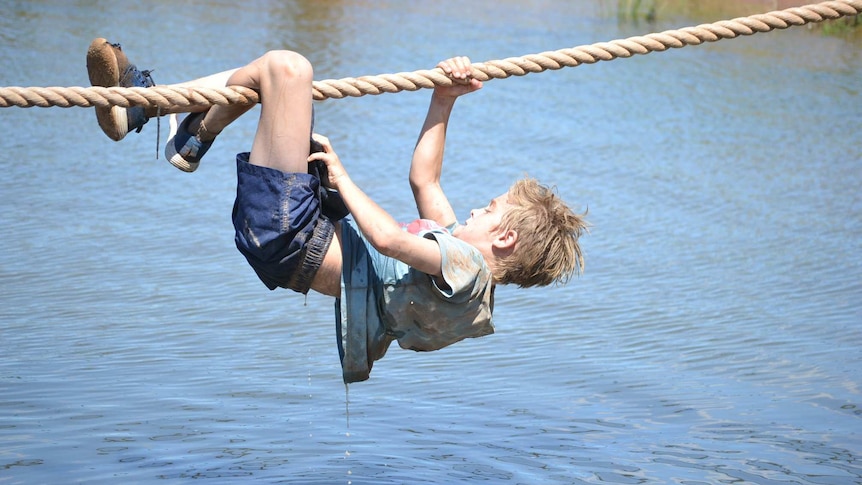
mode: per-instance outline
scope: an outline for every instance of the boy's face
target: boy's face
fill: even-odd
[[[508,193],[505,193],[493,199],[492,199],[488,205],[482,208],[475,209],[470,212],[470,217],[461,225],[457,227],[453,234],[457,238],[480,248],[492,242],[499,233],[502,217],[506,213],[514,206],[508,202]]]

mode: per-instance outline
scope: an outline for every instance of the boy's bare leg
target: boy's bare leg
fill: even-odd
[[[271,51],[242,68],[216,74],[173,86],[214,86],[237,85],[247,87],[258,92],[261,100],[261,113],[249,160],[253,164],[266,166],[287,172],[306,172],[308,168],[309,143],[311,130],[313,69],[310,63],[300,54],[289,51]],[[217,105],[210,108],[202,120],[205,130],[201,133],[202,138],[211,133],[213,137],[254,106],[244,105]],[[197,131],[198,126],[191,125],[189,129]]]
[[[243,114],[252,109],[255,105],[229,105],[227,110],[218,109],[216,112],[221,112],[218,119],[214,118],[209,122],[204,121],[206,117],[194,119],[189,125],[188,128],[191,134],[198,134],[203,142],[207,142],[212,140],[228,125],[237,119]],[[230,79],[240,68],[225,71],[182,83],[171,84],[170,87],[179,87],[221,88],[230,85]],[[208,110],[211,112],[217,108],[222,108],[216,105],[209,108],[204,108],[193,110],[193,112],[199,112]],[[201,129],[202,120],[205,128]]]
[[[203,77],[190,81],[172,84],[168,86],[180,88],[185,87],[192,87],[215,88],[226,86],[230,76],[240,69],[237,68]]]

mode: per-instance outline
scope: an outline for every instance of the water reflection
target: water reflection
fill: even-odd
[[[335,354],[331,300],[265,292],[233,248],[229,217],[233,188],[232,155],[248,146],[255,117],[242,120],[220,137],[201,172],[188,177],[153,159],[154,125],[116,145],[102,137],[88,109],[8,109],[0,113],[4,152],[0,207],[5,249],[0,252],[0,475],[13,483],[94,482],[245,478],[296,483],[439,483],[484,481],[524,483],[678,483],[752,482],[845,483],[862,480],[862,443],[853,431],[860,414],[860,235],[860,147],[847,127],[860,126],[860,49],[854,38],[821,36],[816,30],[792,30],[490,83],[475,98],[459,101],[451,132],[445,184],[460,215],[525,172],[554,184],[576,205],[589,207],[594,229],[586,241],[587,273],[569,286],[539,290],[499,289],[496,335],[425,355],[395,350],[376,366],[371,381],[351,387],[349,409]],[[0,19],[0,85],[83,85],[83,50],[96,35],[119,40],[136,61],[166,83],[237,65],[271,48],[296,48],[313,59],[319,79],[420,69],[456,53],[487,60],[597,42],[705,21],[709,13],[659,10],[653,24],[618,22],[614,2],[469,2],[445,1],[428,3],[378,2],[151,2],[143,6],[30,1]],[[404,173],[429,94],[422,92],[318,103],[319,128],[333,139],[361,185],[401,219],[414,213]]]

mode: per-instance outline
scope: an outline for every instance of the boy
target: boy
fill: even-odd
[[[237,155],[237,195],[233,212],[236,245],[268,288],[284,287],[305,294],[310,289],[335,297],[339,350],[345,383],[368,379],[373,362],[382,357],[394,339],[404,348],[420,351],[436,350],[468,337],[480,337],[494,332],[491,320],[495,285],[513,283],[526,288],[565,281],[584,267],[578,239],[587,227],[583,217],[572,212],[551,190],[530,179],[517,181],[507,192],[495,198],[484,208],[473,210],[464,225],[457,224],[455,214],[440,186],[446,132],[450,114],[457,97],[481,89],[483,83],[472,78],[469,58],[452,58],[437,65],[456,82],[450,87],[436,87],[414,152],[409,177],[420,219],[402,227],[353,183],[328,139],[312,132],[312,65],[299,53],[274,50],[240,68],[175,86],[214,87],[242,85],[260,93],[261,114],[250,152]],[[165,158],[183,171],[194,171],[218,134],[251,106],[229,105],[189,114],[178,127],[173,114]],[[151,78],[130,64],[119,46],[97,38],[88,50],[88,70],[92,84],[106,86],[152,86]],[[118,140],[156,114],[149,109],[96,108],[98,123],[110,138]]]

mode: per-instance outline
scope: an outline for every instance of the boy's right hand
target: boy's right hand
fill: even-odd
[[[311,137],[322,146],[323,152],[312,153],[308,158],[308,162],[321,161],[327,166],[328,181],[322,181],[328,186],[337,190],[341,181],[350,179],[338,156],[335,152],[328,138],[314,132]]]
[[[437,66],[455,82],[452,86],[435,86],[435,94],[446,97],[455,98],[462,95],[476,91],[482,88],[483,84],[482,82],[472,77],[472,65],[470,59],[464,56],[458,56],[440,62]]]

